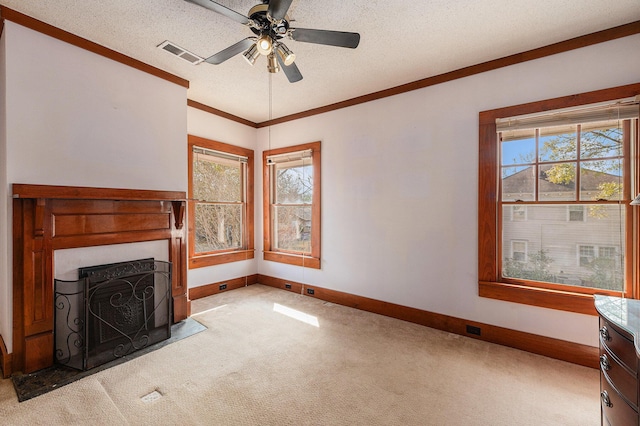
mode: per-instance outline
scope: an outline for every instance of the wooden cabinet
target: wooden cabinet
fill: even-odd
[[[640,301],[606,296],[595,296],[595,306],[600,316],[599,323],[600,359],[600,385],[601,421],[602,425],[615,426],[639,425],[638,405],[639,401],[639,394],[638,377],[640,354],[637,347],[638,333],[640,329]]]

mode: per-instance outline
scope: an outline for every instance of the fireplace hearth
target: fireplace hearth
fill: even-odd
[[[87,370],[125,356],[171,337],[171,263],[144,259],[134,261],[83,268],[79,270],[80,279],[76,281],[55,280],[55,313],[54,320],[55,362],[79,370]]]

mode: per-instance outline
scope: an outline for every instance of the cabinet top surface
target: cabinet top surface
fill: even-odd
[[[639,345],[640,335],[640,300],[622,298],[609,296],[595,295],[595,307],[599,314],[608,321],[612,323],[630,334],[633,338],[636,352],[640,358],[640,349]]]

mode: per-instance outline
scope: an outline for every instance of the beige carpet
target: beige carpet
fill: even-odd
[[[207,330],[153,352],[19,404],[10,380],[0,381],[0,425],[53,425],[68,424],[89,425],[476,425],[600,425],[599,371],[447,333],[260,285],[248,287],[193,301],[194,318],[207,326]],[[163,396],[149,403],[140,399],[155,390]]]

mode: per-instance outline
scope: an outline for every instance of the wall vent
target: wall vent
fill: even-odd
[[[182,48],[167,40],[160,44],[158,47],[194,65],[196,65],[204,61],[204,58],[202,58],[197,55]]]

